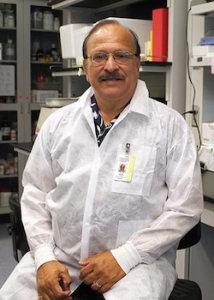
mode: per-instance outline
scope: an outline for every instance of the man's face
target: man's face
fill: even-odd
[[[123,64],[117,63],[111,54],[104,64],[98,66],[93,64],[92,60],[89,58],[84,60],[83,64],[87,79],[94,89],[96,97],[98,101],[107,100],[107,101],[116,100],[128,100],[132,97],[136,87],[139,71],[140,62],[139,58],[133,55],[129,61]],[[126,50],[135,55],[136,51],[133,37],[129,31],[121,26],[115,25],[106,25],[97,31],[89,38],[87,46],[87,56],[90,57],[93,53],[101,52],[114,54],[117,50]]]

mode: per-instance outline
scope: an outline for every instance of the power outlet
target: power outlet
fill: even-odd
[[[193,109],[194,111],[194,115],[192,115],[192,127],[196,127],[199,126],[199,106],[195,105],[194,105]],[[195,123],[197,122],[197,124]],[[196,119],[196,122],[195,121]]]

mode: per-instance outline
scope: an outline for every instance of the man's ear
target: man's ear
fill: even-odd
[[[141,65],[141,60],[139,56],[138,58],[138,69],[139,69]]]
[[[83,69],[85,73],[86,77],[86,79],[89,83],[88,73],[87,71],[88,67],[87,64],[87,60],[84,59],[83,62]]]

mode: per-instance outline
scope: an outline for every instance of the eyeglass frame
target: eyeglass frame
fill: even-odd
[[[96,66],[101,66],[106,65],[104,64],[108,61],[110,54],[113,57],[115,62],[120,65],[124,65],[128,62],[130,61],[133,56],[139,57],[139,54],[137,53],[131,53],[130,51],[126,50],[117,50],[113,53],[108,53],[100,51],[101,52],[96,52],[89,56],[87,56],[83,59],[90,59],[93,65]],[[115,54],[120,52],[123,53],[128,53],[129,55],[129,57],[127,57],[127,61],[123,62],[122,63],[117,61],[117,58],[115,58]],[[97,54],[102,54],[106,55],[105,60],[103,62],[97,63],[92,57]]]

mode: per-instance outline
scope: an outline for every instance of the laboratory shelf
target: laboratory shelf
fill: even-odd
[[[60,76],[78,76],[85,75],[85,74],[81,66],[66,68],[68,67],[62,67],[51,66],[50,69],[51,73],[53,77]],[[167,67],[169,67],[173,64],[170,62],[156,62],[144,61],[146,62],[142,62],[140,68],[140,72],[163,72],[163,73],[167,71]]]
[[[11,174],[7,175],[0,175],[0,178],[3,179],[13,178],[17,178],[18,176],[18,174]],[[10,142],[11,144],[11,141]]]
[[[122,0],[118,1],[112,0],[102,0],[98,1],[86,0],[63,0],[65,1],[59,0],[49,0],[48,3],[52,8],[53,9],[60,9],[75,5],[75,7],[89,8],[95,10],[93,11],[99,12],[103,11],[120,7],[126,5],[133,4],[138,2],[142,2],[142,0]]]
[[[211,66],[212,62],[213,57],[212,59],[212,57],[198,56],[199,57],[195,57],[191,58],[190,62],[190,66],[193,67],[207,67]]]
[[[17,111],[18,109],[18,103],[0,103],[0,111]]]
[[[15,60],[1,60],[0,63],[0,64],[4,65],[2,64],[15,64],[18,62]]]
[[[214,2],[209,2],[211,3],[206,3],[192,6],[191,10],[191,14],[194,15],[204,15],[210,13],[210,12],[214,12]]]
[[[0,215],[7,214],[9,214],[11,211],[10,207],[0,207]]]

